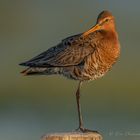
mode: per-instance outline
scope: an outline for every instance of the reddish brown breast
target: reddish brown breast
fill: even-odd
[[[117,34],[116,32],[104,32],[103,36],[104,36],[102,40],[100,40],[97,44],[96,50],[91,55],[86,58],[85,63],[83,74],[89,76],[90,79],[96,79],[102,77],[112,66],[116,61],[119,56],[120,52],[120,47]]]

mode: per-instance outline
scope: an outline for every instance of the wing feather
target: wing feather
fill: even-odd
[[[30,60],[24,63],[21,63],[21,65],[33,67],[46,67],[51,66],[60,67],[77,65],[81,63],[84,59],[86,57],[92,53],[93,53],[97,46],[96,43],[98,39],[97,38],[99,37],[97,37],[99,33],[94,32],[94,34],[91,34],[85,37],[81,36],[81,34],[76,35],[69,37],[65,39],[60,43],[56,46],[51,48],[37,56]]]

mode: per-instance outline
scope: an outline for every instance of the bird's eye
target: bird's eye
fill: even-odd
[[[105,22],[108,22],[109,20],[110,19],[106,19]]]

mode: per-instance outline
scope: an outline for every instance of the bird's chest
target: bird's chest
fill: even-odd
[[[94,53],[87,57],[87,59],[85,61],[84,70],[84,74],[88,76],[91,80],[94,79],[100,78],[100,77],[104,76],[104,75],[112,66],[116,61],[119,55],[120,51],[120,50],[119,46],[115,46],[115,43],[113,48],[112,45],[111,47],[112,43],[109,47],[109,43],[108,46],[97,48],[94,52]]]

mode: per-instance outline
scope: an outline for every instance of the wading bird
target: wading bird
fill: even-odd
[[[57,45],[40,54],[32,59],[26,62],[19,64],[21,65],[29,67],[23,71],[21,72],[25,75],[46,75],[59,74],[64,76],[70,79],[78,80],[79,82],[78,87],[76,93],[76,97],[78,113],[79,123],[78,131],[86,132],[91,131],[93,131],[85,128],[84,129],[83,121],[81,113],[80,98],[80,89],[82,82],[86,81],[93,80],[100,78],[105,75],[112,66],[115,63],[119,56],[120,52],[120,46],[115,26],[115,20],[113,15],[108,11],[104,11],[99,14],[99,15],[97,19],[96,25],[91,28],[87,31],[64,39]]]

